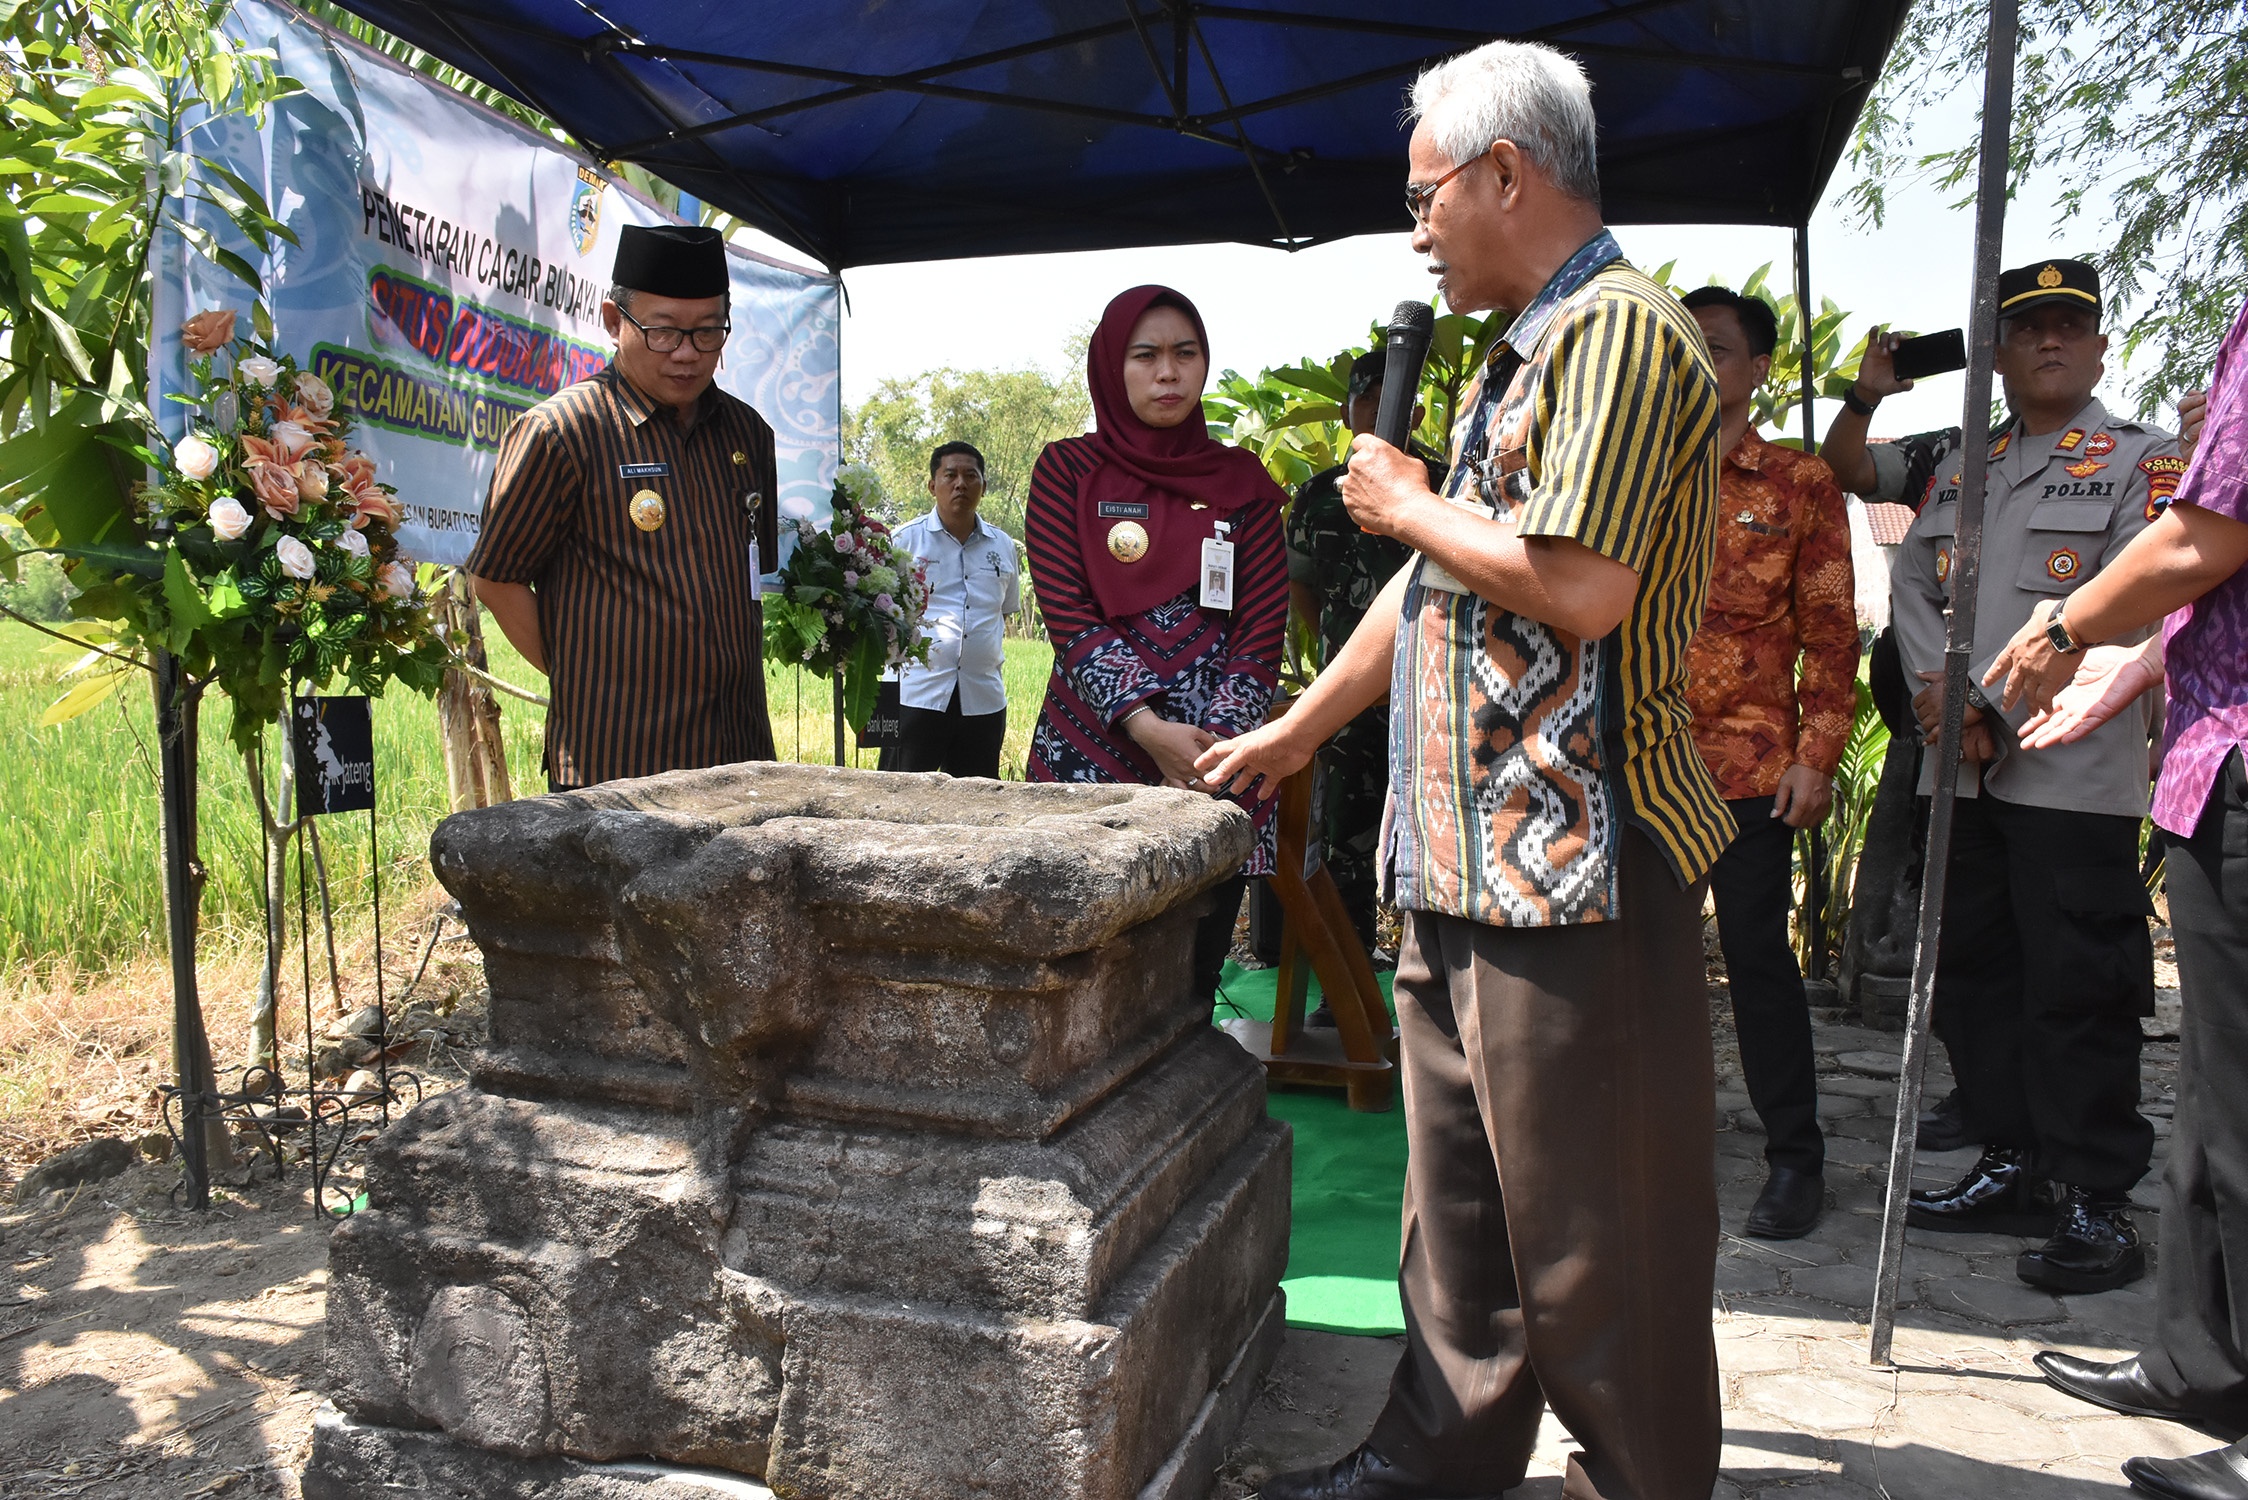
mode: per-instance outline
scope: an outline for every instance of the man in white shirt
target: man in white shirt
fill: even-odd
[[[1021,605],[1016,543],[977,515],[986,484],[981,452],[966,442],[949,442],[931,454],[929,486],[935,509],[896,528],[894,542],[923,562],[930,594],[921,632],[931,645],[927,664],[904,664],[900,675],[901,740],[894,768],[901,771],[941,771],[951,775],[997,778],[1006,729],[1002,616],[1019,612]]]

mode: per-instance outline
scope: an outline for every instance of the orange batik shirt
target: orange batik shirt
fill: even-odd
[[[1688,647],[1688,670],[1693,739],[1725,799],[1773,795],[1788,767],[1799,762],[1826,776],[1834,774],[1852,726],[1859,650],[1849,528],[1844,500],[1827,465],[1815,457],[1767,442],[1752,426],[1720,465],[1720,501],[1714,563],[1703,621]]]

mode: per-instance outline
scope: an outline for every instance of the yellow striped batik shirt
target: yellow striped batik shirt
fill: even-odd
[[[468,570],[477,578],[533,585],[550,682],[544,770],[556,790],[667,771],[774,758],[763,685],[761,606],[752,596],[752,543],[763,567],[775,557],[776,469],[773,430],[751,407],[713,386],[703,394],[690,425],[636,389],[612,366],[531,408],[504,437]]]
[[[1498,926],[1547,926],[1619,919],[1620,840],[1629,826],[1653,838],[1684,885],[1705,875],[1733,833],[1733,823],[1690,737],[1686,652],[1704,611],[1718,506],[1719,393],[1697,325],[1675,299],[1627,263],[1605,230],[1565,263],[1494,350],[1455,434],[1450,497],[1487,506],[1522,536],[1568,537],[1633,569],[1640,582],[1629,616],[1605,638],[1588,641],[1468,595],[1428,586],[1419,562],[1403,602],[1391,693],[1392,791],[1383,840],[1384,889],[1400,907],[1454,915]]]

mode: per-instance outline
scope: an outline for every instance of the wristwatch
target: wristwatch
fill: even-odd
[[[1878,402],[1869,402],[1859,395],[1854,383],[1845,389],[1841,399],[1846,409],[1860,416],[1867,417],[1874,415]]]
[[[2046,636],[2055,651],[2062,655],[2073,655],[2082,651],[2082,644],[2071,635],[2063,619],[2064,600],[2055,605],[2044,626]]]

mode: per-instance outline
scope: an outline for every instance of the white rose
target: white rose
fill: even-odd
[[[284,573],[296,579],[305,580],[312,578],[317,570],[312,550],[296,537],[283,535],[275,542],[275,551]]]
[[[182,439],[173,449],[174,462],[183,476],[194,481],[206,480],[216,471],[220,458],[220,452],[213,443],[199,434],[190,434]]]
[[[778,515],[793,520],[808,520],[812,513],[812,506],[808,500],[800,496],[791,496],[780,501],[778,508]]]
[[[310,431],[300,424],[289,421],[274,422],[268,432],[269,439],[282,449],[288,461],[292,462],[301,457],[313,447],[314,439]]]
[[[356,530],[346,530],[335,541],[335,545],[355,556],[363,558],[369,556],[369,545],[363,533]]]
[[[250,356],[239,361],[236,368],[239,375],[266,389],[272,389],[280,373],[280,366],[273,359],[263,356]]]
[[[245,534],[253,519],[251,514],[235,497],[227,496],[214,501],[209,509],[208,518],[215,534],[223,540],[236,540]]]
[[[294,390],[299,401],[316,417],[327,417],[332,413],[334,401],[333,390],[319,377],[309,372],[297,374],[294,384]]]
[[[384,594],[392,598],[403,599],[411,598],[415,591],[415,580],[412,571],[401,563],[394,561],[384,565],[379,571],[377,577],[378,584]]]

